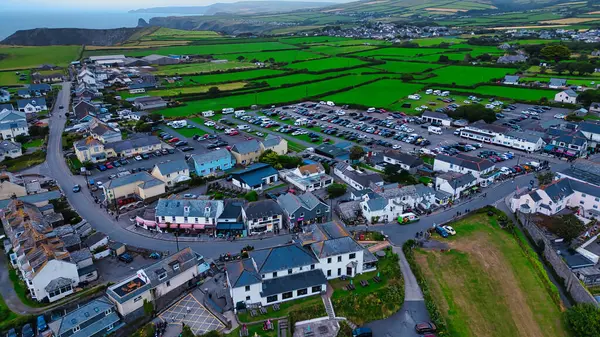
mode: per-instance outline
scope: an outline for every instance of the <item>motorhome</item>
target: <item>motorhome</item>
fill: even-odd
[[[188,125],[186,120],[180,120],[178,121],[174,121],[167,124],[169,126],[170,126],[175,129],[178,129],[186,127]]]
[[[223,110],[222,108],[222,113],[225,114],[229,114],[234,113],[234,109],[232,108],[224,108]]]
[[[246,111],[244,110],[238,110],[234,112],[235,117],[239,117],[238,118],[245,115],[246,113]]]
[[[206,111],[203,111],[202,114],[203,117],[210,117],[214,116],[214,111],[210,110]]]
[[[440,127],[434,126],[429,126],[428,128],[428,132],[431,133],[441,135],[442,133],[442,129]]]

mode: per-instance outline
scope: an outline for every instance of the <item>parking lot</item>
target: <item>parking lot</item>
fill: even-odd
[[[223,323],[207,310],[194,295],[194,293],[191,293],[182,298],[181,300],[164,311],[159,317],[164,321],[170,324],[184,324],[190,327],[194,335],[201,335],[214,330],[220,331],[225,327]]]

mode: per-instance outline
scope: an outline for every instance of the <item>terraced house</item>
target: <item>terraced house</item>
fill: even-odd
[[[155,177],[159,179],[165,183],[168,187],[172,187],[180,183],[190,180],[190,176],[189,167],[186,161],[182,159],[177,159],[159,163],[155,165],[151,173]]]
[[[330,215],[330,206],[318,199],[315,195],[310,192],[299,195],[289,193],[282,195],[277,198],[277,202],[283,210],[289,228],[293,230],[301,229],[302,227],[312,223],[322,223],[329,219]]]
[[[197,176],[211,176],[216,175],[235,166],[236,161],[233,155],[226,149],[221,149],[201,154],[193,154],[188,160],[189,166],[193,168]]]
[[[113,332],[124,325],[121,320],[115,309],[115,305],[105,297],[100,297],[84,304],[80,306],[76,309],[57,319],[48,323],[48,327],[56,337],[86,337],[105,336]]]

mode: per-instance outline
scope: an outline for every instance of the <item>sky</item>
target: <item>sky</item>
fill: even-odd
[[[224,3],[236,2],[240,0],[104,0],[100,1],[92,0],[0,0],[0,11],[15,11],[30,10],[34,8],[47,11],[60,11],[71,10],[76,11],[92,9],[102,9],[103,12],[112,11],[121,11],[135,9],[155,7],[178,6],[203,6],[218,2]],[[313,2],[346,2],[351,0],[305,0]]]

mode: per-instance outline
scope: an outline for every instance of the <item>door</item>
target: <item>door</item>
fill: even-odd
[[[347,267],[347,270],[346,275],[349,276],[353,276],[353,268],[351,267]]]

